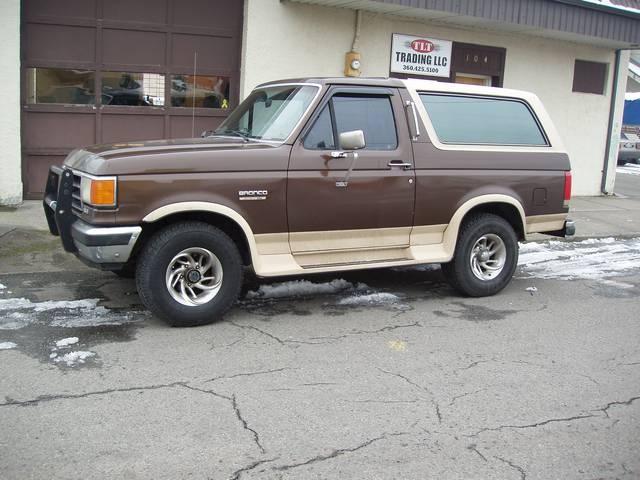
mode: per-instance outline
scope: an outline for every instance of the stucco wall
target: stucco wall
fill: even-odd
[[[2,53],[0,57],[0,105],[2,105],[0,112],[0,205],[18,205],[22,200],[20,122],[20,0],[1,0],[0,5],[0,45],[2,45]]]
[[[359,47],[362,58],[362,76],[388,76],[391,33],[401,33],[423,35],[463,42],[507,48],[504,87],[533,91],[541,98],[560,132],[571,157],[574,174],[574,195],[600,195],[600,185],[605,152],[614,58],[613,50],[573,43],[512,34],[499,34],[486,30],[433,26],[424,22],[412,21],[396,17],[364,12]],[[343,74],[345,52],[350,50],[354,32],[355,14],[353,10],[290,3],[277,0],[247,0],[245,20],[243,67],[241,91],[243,97],[256,85],[265,81],[283,78],[306,76],[339,76]],[[575,58],[610,63],[606,95],[572,93],[573,72]]]

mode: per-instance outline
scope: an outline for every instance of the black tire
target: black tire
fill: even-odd
[[[461,226],[452,262],[442,264],[442,270],[445,277],[452,287],[464,295],[475,297],[490,296],[496,294],[506,287],[511,280],[517,266],[519,249],[517,236],[513,228],[506,220],[499,216],[491,214],[477,214],[465,220]],[[478,239],[487,234],[497,235],[505,244],[506,257],[502,270],[495,278],[484,280],[477,277],[473,272],[470,260],[472,250]]]
[[[241,256],[236,245],[224,232],[208,224],[201,222],[190,221],[173,224],[157,232],[143,248],[137,261],[136,280],[139,296],[146,307],[155,315],[161,318],[174,327],[183,327],[204,325],[220,320],[236,301],[242,285],[243,273]],[[174,299],[171,295],[165,281],[166,271],[171,261],[179,252],[191,248],[200,248],[207,249],[217,257],[223,269],[223,278],[221,286],[216,295],[206,303],[196,306],[183,305]]]

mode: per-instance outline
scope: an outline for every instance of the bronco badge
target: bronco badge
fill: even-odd
[[[239,200],[266,200],[268,195],[268,190],[238,190]]]

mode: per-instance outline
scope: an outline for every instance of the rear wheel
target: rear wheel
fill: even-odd
[[[459,234],[455,252],[452,261],[442,265],[443,273],[450,284],[458,291],[468,296],[477,297],[494,295],[503,289],[510,281],[517,266],[518,254],[518,245],[516,233],[511,225],[504,218],[491,214],[479,214],[471,217],[463,223]]]
[[[185,222],[172,225],[158,232],[143,249],[138,260],[136,279],[139,294],[146,307],[154,314],[162,318],[173,326],[194,326],[208,324],[220,319],[224,315],[237,299],[241,288],[243,275],[241,257],[235,244],[224,232],[208,224],[200,222]]]

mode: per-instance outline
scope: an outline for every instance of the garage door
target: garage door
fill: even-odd
[[[23,2],[22,55],[22,164],[26,198],[38,198],[42,193],[49,165],[61,163],[68,152],[78,146],[135,140],[191,137],[216,127],[238,102],[243,3],[239,0],[50,0],[27,0]]]

